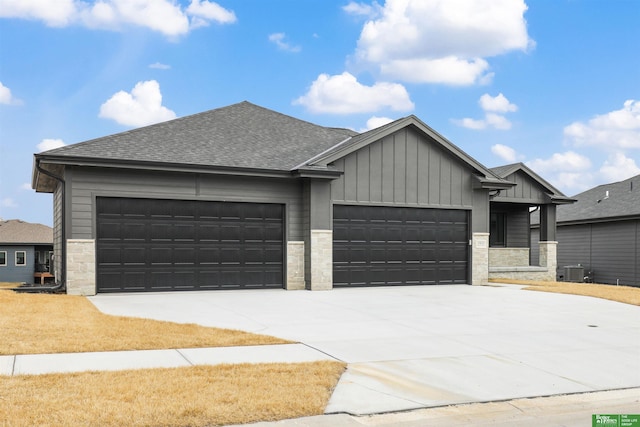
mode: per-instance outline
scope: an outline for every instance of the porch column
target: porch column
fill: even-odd
[[[472,285],[485,285],[488,283],[489,271],[489,233],[477,232],[472,234]]]
[[[547,204],[541,206],[540,211],[540,241],[556,241],[556,205]]]
[[[547,267],[547,276],[542,280],[554,281],[556,280],[557,266],[557,241],[539,241],[539,255],[540,267]]]
[[[333,242],[332,219],[332,207],[330,193],[330,181],[323,179],[310,179],[307,183],[309,216],[309,228],[307,240],[309,245],[305,245],[306,259],[309,265],[306,269],[306,287],[311,290],[329,290],[333,288],[333,267],[332,260]]]

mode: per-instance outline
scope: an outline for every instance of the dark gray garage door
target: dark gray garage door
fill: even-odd
[[[468,283],[468,212],[463,210],[405,208],[391,207],[349,206],[338,205],[334,206],[334,224],[333,265],[334,287],[401,285],[444,284],[459,284]]]
[[[259,288],[281,288],[283,284],[284,206],[275,204],[239,203],[119,198],[97,198],[97,292],[124,292]]]

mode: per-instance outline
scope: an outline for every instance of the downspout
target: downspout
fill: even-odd
[[[39,286],[19,288],[13,290],[17,292],[33,293],[42,292],[51,292],[64,291],[66,288],[66,272],[67,262],[65,254],[66,254],[65,211],[65,182],[63,178],[52,173],[44,169],[40,166],[40,159],[36,158],[35,167],[38,172],[50,177],[59,182],[61,186],[61,254],[55,254],[56,256],[61,256],[62,258],[60,277],[56,277],[56,284],[53,286]]]

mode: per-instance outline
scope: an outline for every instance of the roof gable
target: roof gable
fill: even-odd
[[[520,200],[524,203],[552,203],[556,204],[571,203],[575,201],[563,194],[563,193],[522,163],[516,163],[499,167],[491,168],[492,172],[503,179],[516,183],[517,185],[494,198],[495,201],[515,202]]]
[[[382,139],[407,127],[412,127],[421,134],[426,136],[441,148],[455,157],[478,174],[485,178],[497,181],[502,181],[488,169],[463,151],[423,122],[415,116],[411,115],[392,122],[385,125],[357,135],[335,146],[315,157],[308,160],[305,164],[309,166],[325,167],[331,163],[361,149],[366,146]]]

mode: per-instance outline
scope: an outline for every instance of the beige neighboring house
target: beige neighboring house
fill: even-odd
[[[51,262],[53,253],[53,229],[47,225],[31,223],[16,219],[10,220],[0,220],[0,282],[10,282],[31,283],[35,282],[43,284],[50,281],[54,281],[53,263]]]

